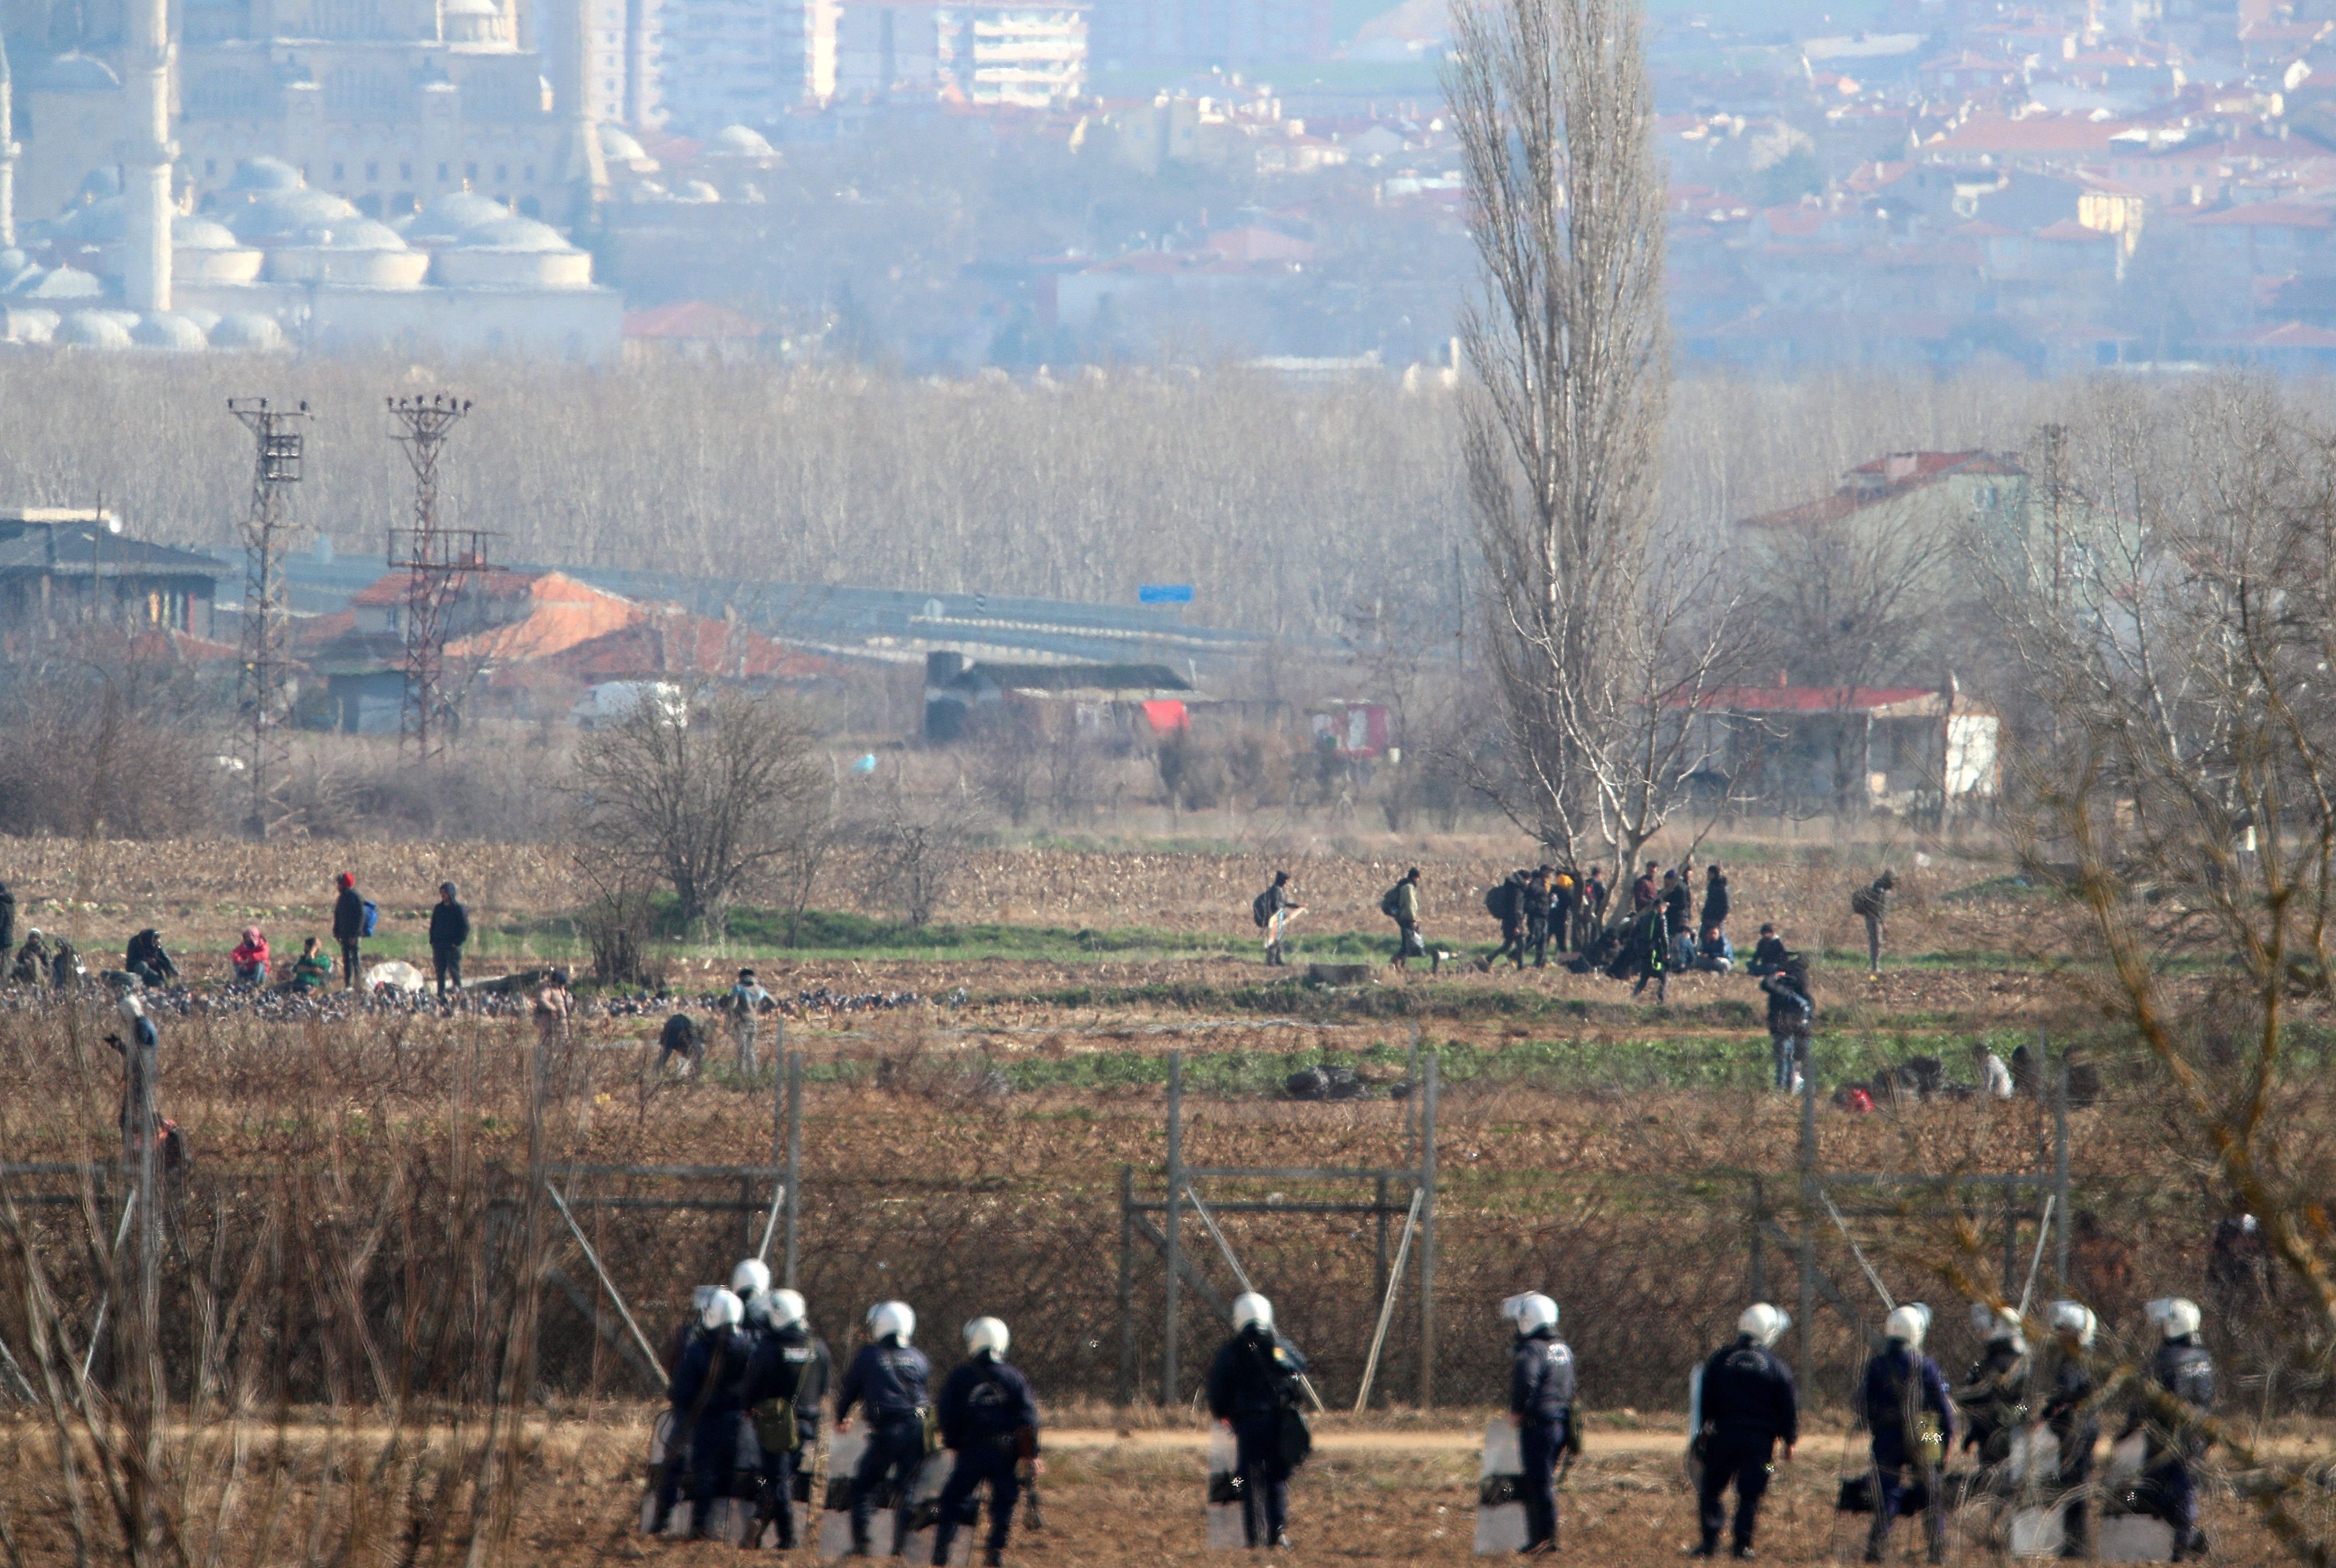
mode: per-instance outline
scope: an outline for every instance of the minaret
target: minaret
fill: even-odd
[[[12,141],[13,119],[13,99],[12,78],[4,34],[0,36],[0,249],[15,246],[14,210],[14,169],[20,148]]]
[[[589,222],[599,201],[606,196],[608,183],[604,155],[599,140],[589,88],[592,34],[591,0],[567,0],[560,8],[566,34],[556,107],[568,125],[562,177],[569,187],[572,223],[581,226]]]
[[[122,149],[125,212],[124,303],[139,311],[165,311],[171,307],[171,178],[177,150],[170,139],[170,82],[172,60],[166,0],[130,0],[124,100],[129,115]]]

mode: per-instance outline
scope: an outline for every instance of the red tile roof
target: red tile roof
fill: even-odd
[[[837,670],[832,662],[797,651],[744,627],[685,613],[658,613],[569,647],[548,661],[562,672],[586,684],[676,674],[690,674],[752,679],[810,680]]]
[[[623,319],[622,336],[630,339],[681,340],[729,340],[759,338],[764,328],[753,319],[735,311],[704,301],[686,301],[628,312]]]
[[[1774,530],[1819,528],[1843,520],[1865,508],[1923,489],[1952,475],[2017,477],[2025,472],[2009,459],[1989,452],[1977,450],[1961,452],[1925,452],[1893,453],[1852,468],[1849,482],[1829,497],[1737,521],[1739,528]]]

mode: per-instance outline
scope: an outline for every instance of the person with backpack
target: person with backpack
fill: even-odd
[[[1572,950],[1570,931],[1578,898],[1578,886],[1572,875],[1559,872],[1552,878],[1547,920],[1549,940],[1559,954],[1562,962],[1565,954]]]
[[[1380,905],[1383,913],[1394,920],[1399,940],[1391,964],[1399,972],[1406,972],[1407,959],[1423,955],[1430,958],[1432,976],[1440,970],[1440,953],[1430,953],[1420,932],[1419,884],[1422,872],[1415,865],[1381,897]]]
[[[1660,897],[1664,911],[1666,933],[1670,945],[1671,968],[1683,970],[1691,968],[1696,959],[1694,930],[1690,922],[1691,894],[1686,872],[1668,870],[1664,874]]]
[[[861,1348],[845,1373],[838,1394],[837,1431],[848,1431],[852,1409],[863,1407],[869,1427],[868,1442],[848,1491],[852,1555],[868,1556],[876,1494],[889,1485],[896,1489],[896,1539],[904,1543],[909,1534],[911,1493],[928,1448],[930,1363],[910,1343],[916,1322],[915,1312],[906,1303],[891,1300],[870,1309],[867,1320],[872,1342]]]
[[[450,981],[458,998],[462,989],[462,969],[463,949],[472,931],[467,911],[458,899],[456,884],[451,881],[441,882],[439,901],[433,907],[428,928],[428,939],[433,959],[437,997],[442,1001],[446,998]]]
[[[1604,914],[1609,896],[1609,891],[1601,868],[1593,865],[1582,883],[1572,922],[1575,950],[1588,956],[1603,933]]]
[[[1285,869],[1275,872],[1273,883],[1253,899],[1252,912],[1255,925],[1267,933],[1264,940],[1264,962],[1270,967],[1283,966],[1287,962],[1282,943],[1287,921],[1306,911],[1293,902],[1294,895],[1290,888],[1290,874]]]
[[[1895,1520],[1910,1500],[1909,1471],[1927,1499],[1922,1506],[1930,1563],[1944,1562],[1946,1499],[1940,1479],[1944,1458],[1954,1445],[1954,1407],[1943,1374],[1922,1349],[1932,1317],[1928,1306],[1912,1303],[1892,1310],[1885,1321],[1886,1345],[1866,1363],[1860,1395],[1870,1436],[1872,1520],[1863,1558],[1867,1563],[1881,1563]]]
[[[1517,967],[1522,969],[1524,951],[1529,950],[1534,954],[1534,968],[1545,967],[1550,934],[1552,868],[1544,863],[1530,873],[1522,894],[1524,917],[1524,934],[1518,956]]]
[[[978,1493],[986,1483],[989,1489],[990,1524],[983,1558],[986,1568],[999,1568],[1026,1475],[1035,1475],[1038,1465],[1038,1414],[1029,1385],[1021,1372],[1004,1360],[1010,1335],[1001,1320],[986,1316],[968,1321],[963,1331],[969,1359],[944,1384],[937,1407],[941,1443],[954,1455],[952,1469],[939,1497],[933,1562],[937,1568],[946,1568],[958,1527],[975,1522]]]
[[[1879,964],[1889,901],[1895,885],[1893,872],[1885,868],[1874,881],[1852,895],[1851,910],[1864,920],[1868,943],[1870,977],[1879,979]]]
[[[696,1075],[701,1068],[706,1044],[704,1034],[696,1020],[686,1012],[676,1012],[668,1017],[662,1026],[657,1067],[661,1070],[676,1057],[687,1071]]]
[[[745,1408],[752,1346],[741,1329],[745,1306],[732,1290],[712,1290],[700,1315],[701,1332],[691,1339],[668,1385],[668,1400],[674,1413],[673,1436],[677,1442],[686,1431],[692,1511],[690,1539],[706,1539],[713,1503],[737,1467],[740,1412]],[[663,1505],[656,1516],[655,1529],[662,1531],[670,1505]]]
[[[740,969],[735,984],[723,1005],[729,1017],[731,1031],[737,1047],[739,1071],[744,1075],[753,1075],[757,1069],[756,1044],[761,1014],[776,1008],[775,999],[758,982],[753,968]]]
[[[1486,890],[1485,910],[1500,922],[1502,942],[1496,950],[1478,962],[1478,969],[1487,971],[1504,958],[1514,959],[1516,968],[1523,969],[1525,925],[1526,878],[1531,874],[1520,869]]]
[[[795,1479],[817,1453],[820,1413],[830,1380],[831,1360],[827,1346],[810,1332],[804,1300],[795,1290],[764,1290],[748,1299],[747,1316],[758,1337],[748,1375],[747,1407],[754,1422],[764,1464],[757,1524],[774,1524],[777,1550],[795,1547]]]
[[[1773,1086],[1779,1092],[1797,1092],[1809,1067],[1814,1008],[1806,959],[1798,954],[1786,954],[1777,967],[1761,978],[1760,988],[1767,996],[1767,1026],[1772,1037]]]
[[[2216,1398],[2216,1373],[2212,1355],[2200,1338],[2203,1316],[2196,1303],[2184,1298],[2163,1298],[2147,1303],[2146,1314],[2160,1334],[2161,1343],[2152,1358],[2145,1383],[2128,1393],[2131,1403],[2117,1442],[2140,1432],[2146,1434],[2141,1492],[2175,1534],[2174,1562],[2205,1557],[2209,1544],[2197,1524],[2198,1467],[2211,1440],[2194,1429],[2158,1415],[2151,1395],[2168,1396],[2202,1416],[2212,1408]]]
[[[1271,1301],[1251,1290],[1235,1299],[1231,1311],[1233,1336],[1221,1347],[1207,1378],[1206,1391],[1211,1416],[1234,1435],[1247,1547],[1287,1550],[1287,1482],[1310,1446],[1299,1409],[1305,1358],[1275,1331]]]
[[[1555,1554],[1559,1524],[1554,1478],[1561,1454],[1580,1443],[1574,1411],[1577,1370],[1570,1349],[1557,1335],[1560,1310],[1552,1299],[1542,1292],[1528,1292],[1505,1300],[1502,1313],[1514,1331],[1510,1378],[1509,1418],[1517,1428],[1523,1473],[1520,1493],[1525,1513],[1527,1539],[1520,1554]]]
[[[331,933],[340,947],[343,989],[354,989],[359,984],[361,940],[366,934],[366,902],[358,892],[353,873],[344,872],[337,876],[337,894],[334,910]]]

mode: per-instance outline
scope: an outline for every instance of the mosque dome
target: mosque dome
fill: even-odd
[[[209,340],[213,347],[232,350],[269,351],[280,349],[285,346],[284,335],[277,321],[264,315],[249,312],[234,312],[222,317],[209,333]]]
[[[53,335],[52,341],[56,346],[105,350],[128,349],[132,344],[130,332],[110,314],[82,309],[64,316]]]
[[[745,126],[735,124],[717,131],[708,143],[706,151],[711,153],[735,156],[767,157],[775,156],[775,150],[764,135]]]
[[[307,228],[268,252],[268,269],[272,281],[316,285],[396,288],[417,287],[429,267],[428,254],[411,249],[394,230],[375,219],[355,218]]]
[[[469,191],[453,191],[434,199],[402,225],[404,236],[410,243],[431,246],[451,243],[478,226],[493,222],[510,216],[506,208],[486,197]]]
[[[51,343],[62,318],[55,311],[38,308],[17,308],[13,307],[0,313],[0,322],[5,322],[10,340],[23,344],[44,345]]]
[[[303,188],[303,178],[293,165],[280,159],[264,155],[240,161],[221,190],[222,194],[248,198],[258,195],[295,190]]]
[[[221,318],[219,312],[205,308],[190,307],[180,308],[174,313],[194,325],[207,337]]]
[[[131,341],[137,346],[181,352],[201,351],[209,346],[203,330],[185,316],[171,312],[156,312],[143,317],[130,331]]]
[[[120,78],[103,61],[76,51],[59,54],[31,74],[24,85],[31,91],[49,93],[96,93],[118,91],[121,87]]]
[[[174,219],[171,232],[173,276],[180,282],[194,285],[233,285],[252,283],[259,277],[265,256],[258,248],[243,245],[225,225],[211,219],[181,215]]]
[[[437,258],[435,280],[443,286],[455,287],[574,288],[590,286],[590,256],[570,245],[549,225],[523,217],[508,216],[473,227]]]
[[[265,195],[223,215],[224,220],[237,236],[247,242],[265,245],[283,240],[304,230],[357,219],[360,215],[345,198],[320,190],[299,189]]]
[[[173,249],[180,251],[232,250],[241,248],[240,243],[225,225],[210,219],[180,214],[172,219],[171,240]]]
[[[604,122],[598,126],[598,133],[604,157],[627,161],[647,161],[648,156],[639,141],[620,127]]]

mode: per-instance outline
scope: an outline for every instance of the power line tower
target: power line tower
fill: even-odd
[[[487,531],[443,529],[439,520],[438,463],[442,448],[453,426],[468,414],[472,404],[443,394],[387,398],[388,409],[399,427],[392,436],[403,448],[416,479],[411,522],[390,530],[387,552],[390,568],[409,573],[404,616],[404,686],[401,721],[401,746],[426,764],[444,753],[453,702],[445,689],[443,665],[447,615],[469,577],[501,570],[490,563]]]
[[[249,511],[244,529],[247,567],[240,650],[239,701],[248,722],[244,757],[250,792],[250,809],[243,825],[250,837],[265,839],[277,813],[276,799],[288,762],[287,611],[282,573],[282,536],[291,526],[286,515],[289,487],[301,480],[304,440],[297,426],[310,417],[305,400],[293,411],[271,409],[266,398],[229,399],[229,410],[255,437],[256,457]]]

